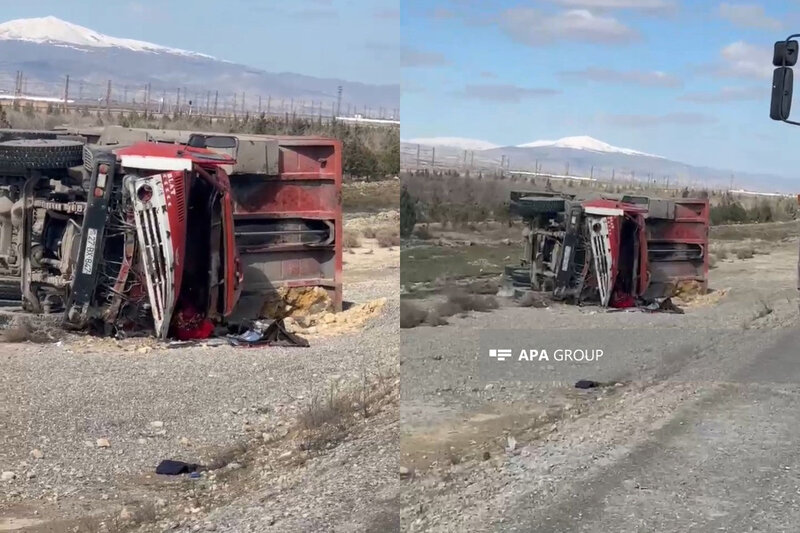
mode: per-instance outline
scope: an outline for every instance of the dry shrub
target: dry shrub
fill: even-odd
[[[429,228],[427,224],[419,226],[415,229],[414,234],[416,237],[422,240],[429,240],[433,238],[433,234],[431,233]]]
[[[20,343],[29,341],[35,343],[47,343],[55,341],[60,337],[60,331],[57,331],[42,327],[37,328],[31,324],[29,320],[22,318],[18,318],[11,321],[0,334],[0,342],[9,343]]]
[[[497,282],[493,280],[480,280],[469,283],[466,288],[469,293],[475,294],[490,295],[496,295],[499,288]]]
[[[445,318],[441,316],[438,309],[434,308],[429,310],[426,315],[425,324],[435,327],[449,324]]]
[[[521,297],[517,303],[521,307],[545,308],[548,307],[547,303],[541,296],[536,293],[532,291],[528,291]]]
[[[427,316],[428,312],[412,302],[405,300],[401,300],[400,305],[400,328],[412,328],[416,327],[424,322]]]
[[[401,243],[400,235],[399,234],[399,230],[390,230],[380,230],[377,234],[376,238],[379,246],[384,248],[389,247],[399,246]]]
[[[344,248],[357,248],[361,246],[360,236],[357,231],[353,231],[345,230],[343,237],[343,244]]]
[[[712,254],[713,255],[709,255],[709,269],[713,269],[716,268],[717,264],[717,258],[716,256]]]
[[[362,230],[362,235],[366,238],[371,238],[369,239],[376,238],[376,237],[378,233],[376,228],[372,226],[369,226],[363,229]]]
[[[471,294],[461,291],[452,291],[448,296],[448,303],[459,308],[461,311],[476,311],[483,312],[498,308],[499,304],[493,296],[487,295],[481,295]]]
[[[741,247],[743,248],[738,248],[735,252],[737,258],[741,260],[748,259],[752,258],[755,254],[755,249],[752,247]]]
[[[314,394],[298,416],[297,426],[302,443],[301,448],[308,450],[321,450],[333,448],[346,437],[353,425],[380,412],[385,406],[395,401],[399,385],[399,381],[393,371],[385,372],[379,369],[376,373],[368,375],[365,369],[359,383],[341,385],[337,382],[332,383],[325,394]]]

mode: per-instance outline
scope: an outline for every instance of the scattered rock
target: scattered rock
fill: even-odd
[[[98,438],[96,441],[96,447],[101,448],[107,448],[111,446],[110,442],[108,439],[104,438]]]
[[[411,471],[408,467],[400,466],[398,471],[401,479],[407,479],[407,478],[411,477]]]
[[[158,429],[163,428],[164,424],[163,421],[152,421],[150,424],[151,427],[156,428]]]
[[[3,471],[0,475],[0,481],[10,481],[15,479],[16,478],[16,474],[12,471]]]
[[[37,449],[33,449],[30,453],[31,456],[35,459],[41,459],[44,457],[44,453],[41,450]]]

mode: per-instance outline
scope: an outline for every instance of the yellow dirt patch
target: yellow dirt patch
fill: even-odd
[[[674,297],[683,307],[700,307],[714,305],[718,303],[727,293],[728,289],[721,289],[708,292],[704,291],[700,283],[693,281],[689,281],[678,284],[675,290]]]
[[[360,328],[370,319],[380,314],[386,303],[387,298],[381,298],[361,304],[356,305],[347,310],[340,313],[327,312],[286,318],[284,324],[289,331],[307,335],[310,334],[333,335],[350,331]]]
[[[280,287],[272,297],[266,301],[261,312],[261,317],[270,318],[302,317],[330,312],[333,308],[331,297],[323,287]]]

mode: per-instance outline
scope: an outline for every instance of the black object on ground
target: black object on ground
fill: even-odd
[[[156,468],[156,474],[165,475],[178,475],[190,473],[198,471],[201,467],[197,464],[187,463],[182,461],[170,460],[162,460]]]
[[[582,389],[597,388],[595,387],[601,386],[599,382],[591,380],[580,380],[575,383],[575,388]]]
[[[237,335],[229,335],[226,337],[232,345],[245,347],[268,346],[308,347],[309,343],[306,339],[288,331],[285,327],[282,319],[276,319],[265,328],[261,329],[257,325]]]

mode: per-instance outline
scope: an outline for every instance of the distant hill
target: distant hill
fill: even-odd
[[[0,89],[13,93],[16,71],[24,71],[26,93],[39,96],[61,96],[66,74],[73,80],[70,91],[71,97],[100,98],[105,96],[107,80],[112,80],[115,100],[123,100],[126,86],[130,98],[150,82],[152,99],[156,100],[166,93],[169,99],[174,100],[176,90],[186,88],[189,95],[197,94],[203,102],[208,92],[220,91],[221,98],[232,99],[234,93],[248,95],[251,110],[257,105],[257,95],[271,96],[274,106],[281,99],[322,103],[328,111],[337,98],[338,87],[342,86],[343,113],[348,104],[362,112],[365,106],[374,110],[384,108],[387,115],[399,107],[400,95],[399,84],[377,85],[330,78],[320,78],[287,72],[273,73],[226,61],[202,54],[135,40],[112,37],[53,17],[10,20],[0,25]]]
[[[463,147],[470,146],[469,139],[460,139],[455,147],[439,140],[444,138],[420,139],[419,143],[404,142],[401,151],[401,165],[405,168],[414,168],[416,164],[416,144],[423,146],[421,166],[429,165],[431,156],[431,148],[435,147],[436,165],[463,168],[465,160],[475,168],[488,170],[497,169],[504,160],[511,171],[534,171],[538,169],[545,173],[596,178],[606,180],[613,178],[617,181],[635,180],[640,181],[652,180],[661,183],[688,185],[696,187],[729,188],[733,179],[734,187],[757,191],[791,193],[800,189],[800,180],[776,175],[739,172],[692,165],[627,148],[620,148],[587,136],[565,138],[554,141],[536,141],[519,145],[472,150]]]

